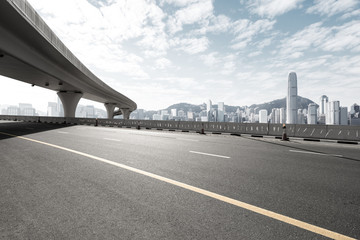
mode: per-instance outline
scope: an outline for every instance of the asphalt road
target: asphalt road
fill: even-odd
[[[322,230],[330,230],[330,237],[339,238],[346,236],[360,239],[360,145],[347,145],[331,143],[295,141],[283,142],[279,140],[217,135],[211,135],[104,127],[59,125],[0,121],[0,239],[328,239]]]

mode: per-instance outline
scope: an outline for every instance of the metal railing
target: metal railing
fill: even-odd
[[[282,124],[239,123],[196,122],[180,121],[166,121],[144,120],[105,119],[85,118],[75,118],[31,116],[22,116],[0,115],[0,120],[22,121],[29,122],[49,123],[68,124],[89,125],[93,125],[117,127],[140,128],[155,129],[163,129],[187,131],[201,132],[202,128],[206,132],[222,133],[241,134],[264,135],[273,136],[281,136],[283,132]],[[286,132],[288,137],[295,137],[317,139],[332,139],[337,140],[360,141],[360,126],[319,125],[287,124]]]

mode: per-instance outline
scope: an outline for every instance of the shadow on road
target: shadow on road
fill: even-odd
[[[51,130],[65,128],[72,126],[73,125],[63,124],[41,123],[28,122],[8,121],[1,121],[0,119],[0,140],[2,140],[15,137],[15,136],[22,136]]]

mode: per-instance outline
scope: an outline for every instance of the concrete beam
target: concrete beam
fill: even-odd
[[[83,94],[82,93],[68,92],[58,92],[57,94],[61,100],[64,110],[64,117],[75,117],[75,113],[77,105]]]

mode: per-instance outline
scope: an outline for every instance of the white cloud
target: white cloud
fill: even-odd
[[[359,52],[360,42],[360,31],[359,33],[360,25],[360,21],[353,21],[348,23],[347,23],[339,27],[334,27],[333,30],[333,34],[329,37],[321,44],[321,48],[326,51],[336,51],[351,50],[357,52]]]
[[[344,14],[341,18],[343,20],[353,17],[358,16],[360,16],[360,9],[358,9],[353,11],[352,11]]]
[[[200,0],[160,0],[160,4],[162,7],[165,3],[167,4],[171,4],[179,7],[183,7],[189,5],[189,4],[198,2]]]
[[[171,16],[169,16],[168,25],[169,31],[171,34],[175,34],[175,33],[180,31],[183,29],[183,25],[189,24],[200,23],[213,15],[213,7],[212,0],[200,0],[185,7],[175,12],[175,14]]]
[[[293,57],[298,57],[303,56],[303,52],[308,50],[317,51],[321,50],[324,51],[335,52],[349,50],[356,52],[360,50],[360,34],[358,30],[360,27],[360,21],[352,21],[339,26],[334,26],[328,27],[322,26],[322,22],[315,23],[294,34],[294,35],[281,41],[280,49],[280,54],[284,57],[288,56]]]
[[[217,52],[213,52],[205,55],[201,55],[200,58],[206,66],[212,67],[213,66],[217,63],[219,62],[218,52],[217,54]]]
[[[233,24],[232,30],[236,37],[233,41],[235,43],[230,47],[237,50],[245,48],[252,41],[254,37],[260,34],[264,34],[268,32],[273,29],[273,27],[276,21],[274,20],[271,21],[266,19],[264,20],[258,20],[255,22],[251,22],[250,20],[246,19],[242,19],[235,21]]]
[[[306,13],[312,13],[322,15],[332,16],[340,13],[347,12],[353,10],[355,6],[359,4],[359,0],[315,0],[315,5],[307,9]]]
[[[287,12],[297,8],[301,7],[301,3],[305,0],[248,0],[250,1],[245,1],[251,13],[259,15],[260,17],[264,17],[273,18],[279,15],[281,15]]]
[[[221,33],[226,33],[231,28],[232,24],[232,22],[230,18],[224,15],[220,15],[216,16],[214,15],[210,17],[209,17],[208,21],[205,23],[204,24],[201,28],[191,31],[191,34],[199,34],[216,33],[214,34]]]
[[[250,52],[252,53],[248,54],[248,57],[253,57],[258,56],[262,54],[262,51],[256,51],[254,52]]]
[[[210,43],[208,39],[209,38],[203,37],[199,38],[186,38],[182,39],[178,38],[175,38],[170,41],[170,45],[176,48],[176,49],[184,51],[189,54],[195,54],[203,52],[207,49]]]
[[[236,56],[234,54],[230,54],[226,56],[223,59],[224,65],[223,63],[223,68],[221,72],[221,74],[225,75],[229,75],[233,73],[236,69]]]
[[[155,64],[154,68],[156,69],[160,69],[161,70],[166,69],[172,66],[172,64],[170,60],[166,58],[159,58],[161,59],[157,59],[155,62]]]

